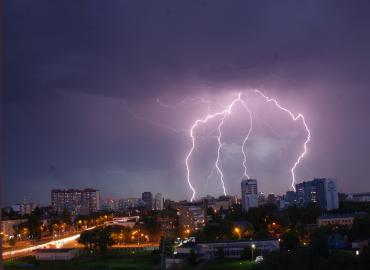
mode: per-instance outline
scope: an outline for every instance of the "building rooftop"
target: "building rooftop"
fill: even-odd
[[[356,212],[354,213],[349,213],[331,214],[325,214],[318,217],[318,219],[327,219],[344,218],[352,218],[361,216],[365,216],[368,214],[365,212]]]
[[[38,249],[37,248],[36,253],[64,253],[68,252],[72,250],[74,250],[74,248],[59,248],[61,249],[53,248],[47,248],[43,249]]]

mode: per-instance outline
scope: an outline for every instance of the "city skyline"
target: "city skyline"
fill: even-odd
[[[190,199],[192,194],[186,179],[185,158],[192,144],[188,132],[195,120],[223,108],[240,92],[246,93],[253,116],[254,131],[248,141],[246,154],[249,178],[258,179],[258,189],[266,193],[284,194],[291,185],[290,169],[299,154],[306,135],[301,126],[269,104],[247,93],[252,89],[258,89],[268,96],[276,99],[295,114],[302,113],[312,132],[307,154],[296,170],[296,183],[318,178],[336,178],[340,192],[351,193],[370,190],[367,158],[370,154],[369,93],[367,86],[370,82],[367,72],[370,67],[370,38],[364,30],[370,22],[366,12],[370,4],[364,2],[354,5],[332,1],[309,3],[295,3],[291,1],[266,7],[259,3],[237,1],[226,9],[219,3],[208,2],[145,4],[136,3],[78,4],[72,9],[63,1],[51,4],[47,2],[26,3],[6,0],[4,18],[4,91],[2,100],[4,125],[3,204],[10,205],[26,196],[29,201],[47,205],[51,188],[81,188],[92,187],[102,191],[102,197],[140,197],[145,190],[178,200]],[[237,106],[224,125],[222,159],[227,194],[238,195],[243,174],[241,144],[251,121],[242,106]],[[197,148],[191,158],[193,180],[201,197],[208,193],[215,196],[224,194],[214,165],[217,152],[217,121],[197,129]]]

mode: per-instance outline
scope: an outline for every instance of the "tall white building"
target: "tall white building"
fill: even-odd
[[[326,206],[326,210],[331,210],[340,208],[339,207],[339,200],[337,188],[337,180],[332,178],[328,179],[326,179],[325,183],[324,181],[325,186],[325,190]]]
[[[247,212],[249,209],[254,207],[258,207],[258,195],[257,180],[255,179],[243,179],[241,183],[241,202],[243,211]]]
[[[161,193],[157,193],[155,196],[154,201],[154,209],[157,210],[163,210],[163,197]]]

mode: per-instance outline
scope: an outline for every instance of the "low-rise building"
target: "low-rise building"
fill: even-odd
[[[317,218],[317,224],[320,228],[320,226],[331,225],[346,225],[350,227],[353,225],[354,220],[356,216],[360,216],[364,214],[362,213],[354,213],[350,214],[326,214],[321,216]]]
[[[280,244],[278,239],[270,239],[268,240],[251,240],[229,241],[223,241],[203,242],[197,243],[197,254],[207,259],[219,257],[221,251],[224,258],[241,258],[246,248],[250,248],[254,251],[254,256],[258,256],[274,251],[280,250]]]
[[[16,219],[14,220],[5,220],[1,221],[1,233],[7,238],[14,237],[15,235],[15,227],[22,223],[27,222],[27,219]]]
[[[348,197],[347,195],[346,200],[350,201],[361,202],[370,202],[370,192],[367,192],[363,193],[358,193],[348,194]]]

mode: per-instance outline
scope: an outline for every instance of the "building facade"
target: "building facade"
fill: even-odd
[[[78,215],[81,214],[86,215],[100,210],[100,194],[99,190],[88,188],[90,189],[77,190],[79,189],[70,189],[66,190],[54,189],[51,192],[51,201],[52,207],[55,212],[62,213],[65,209],[70,212],[74,215]]]
[[[142,195],[142,199],[145,203],[146,207],[146,209],[151,210],[153,209],[153,196],[151,192],[143,192]]]
[[[297,200],[297,204],[300,206],[307,206],[310,204],[314,204],[318,205],[322,209],[327,210],[327,211],[339,208],[339,200],[337,188],[337,183],[336,179],[322,178],[318,178],[311,181],[309,181],[296,184]]]
[[[202,203],[188,203],[186,204],[182,204],[178,206],[179,228],[184,231],[185,233],[188,229],[190,233],[199,229],[204,226],[206,219],[204,204]]]
[[[157,193],[155,196],[154,201],[154,210],[163,210],[164,205],[164,201],[163,196],[161,193]]]
[[[370,192],[366,192],[364,193],[359,193],[349,194],[346,198],[346,200],[350,201],[361,202],[370,202]]]
[[[29,203],[23,202],[25,203],[20,203],[12,205],[12,207],[11,207],[14,212],[18,213],[23,216],[24,215],[29,215],[34,211],[37,206],[37,204],[33,203]]]
[[[356,214],[331,214],[329,215],[323,215],[317,218],[317,224],[320,228],[320,226],[333,225],[345,225],[351,227],[352,227],[354,221],[355,215]]]
[[[243,211],[247,212],[250,208],[257,207],[258,207],[258,195],[257,180],[253,179],[243,179],[241,183],[241,202]]]
[[[220,256],[220,252],[223,252],[222,256],[226,258],[241,258],[244,252],[245,248],[249,248],[253,249],[254,253],[254,258],[257,256],[266,254],[267,253],[280,250],[280,244],[278,239],[270,239],[268,240],[251,240],[229,241],[223,241],[203,242],[197,243],[197,254],[207,259],[216,258]]]

